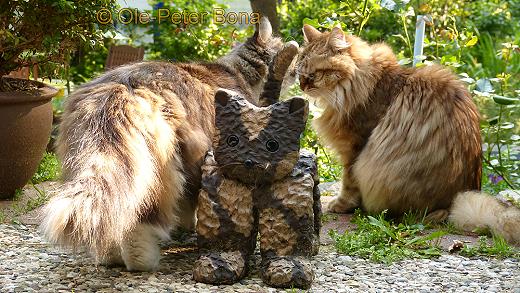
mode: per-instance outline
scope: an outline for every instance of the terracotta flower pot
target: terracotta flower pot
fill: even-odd
[[[0,199],[12,198],[16,189],[23,187],[34,174],[42,157],[49,139],[53,119],[51,99],[57,94],[58,90],[41,82],[31,81],[39,88],[32,93],[18,92],[0,92]]]

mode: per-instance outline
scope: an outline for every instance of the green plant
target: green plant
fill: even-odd
[[[43,205],[48,201],[49,197],[45,191],[40,189],[35,185],[31,184],[33,188],[37,191],[38,195],[34,198],[30,198],[27,202],[25,208],[25,212],[28,212],[33,210]]]
[[[54,153],[45,153],[40,163],[36,172],[33,176],[31,180],[33,184],[41,183],[41,182],[54,180],[58,179],[61,171],[60,168],[60,164],[57,157]]]
[[[19,201],[21,198],[23,194],[23,189],[19,188],[20,189],[16,189],[13,198],[14,201]]]
[[[203,21],[186,24],[182,23],[176,24],[171,21],[163,21],[150,28],[150,33],[154,33],[154,42],[148,45],[149,53],[149,58],[176,61],[205,60],[213,60],[226,53],[232,48],[234,41],[241,40],[252,33],[255,27],[250,25],[243,28],[227,23],[220,24],[214,22],[212,17],[205,17]],[[168,11],[211,12],[216,8],[226,9],[227,6],[220,4],[215,0],[192,1],[188,0],[176,1],[164,1],[154,0],[149,3],[155,5],[162,3],[162,9],[167,9]],[[153,10],[154,17],[158,17],[159,10]]]
[[[489,238],[483,236],[479,238],[478,245],[473,246],[469,246],[465,245],[462,249],[460,253],[462,255],[471,257],[481,255],[497,257],[501,258],[516,257],[516,258],[520,257],[520,249],[516,247],[510,246],[505,239],[499,236],[493,236],[489,244]]]
[[[108,48],[114,43],[114,39],[106,38],[101,42],[97,43],[95,47],[88,45],[81,46],[72,57],[70,61],[69,79],[74,84],[80,84],[88,81],[104,72],[105,68],[105,64],[108,54]]]
[[[336,214],[331,214],[325,213],[321,215],[321,221],[323,224],[327,223],[331,221],[334,221],[338,219],[338,215]]]
[[[35,184],[31,183],[32,187],[36,190],[37,194],[37,196],[33,198],[29,198],[25,203],[19,202],[15,204],[12,206],[15,216],[19,216],[29,212],[43,205],[48,201],[49,197],[47,193],[43,190],[37,187]]]
[[[116,0],[89,1],[83,0],[74,1],[66,0],[49,1],[45,0],[22,1],[14,0],[8,0],[0,2],[0,53],[0,77],[15,69],[33,64],[46,64],[53,63],[55,68],[59,67],[68,60],[69,56],[79,44],[94,46],[103,39],[103,32],[111,28],[108,26],[96,26],[96,13],[103,8],[114,9]]]
[[[407,258],[425,258],[439,256],[441,251],[433,241],[447,233],[441,230],[432,232],[426,232],[427,225],[416,222],[417,218],[410,216],[404,221],[397,223],[386,218],[386,211],[375,217],[362,215],[357,210],[352,220],[357,227],[355,231],[346,231],[342,236],[332,229],[329,234],[334,241],[338,252],[350,255],[354,255],[375,261],[387,263]]]
[[[280,18],[280,22],[281,34],[285,40],[296,40],[299,44],[303,43],[302,26],[303,23],[308,23],[320,28],[319,20],[326,24],[337,22],[338,15],[333,13],[339,9],[339,1],[330,0],[316,1],[295,0],[291,1],[283,0],[278,7],[278,14]],[[309,19],[312,15],[313,19]]]
[[[311,125],[311,122],[315,114],[314,115],[311,110],[307,123],[306,128],[303,133],[300,142],[300,147],[313,152],[317,156],[318,170],[319,175],[322,182],[326,182],[337,181],[341,178],[342,166],[338,162],[334,155],[322,145],[319,138],[314,130]]]

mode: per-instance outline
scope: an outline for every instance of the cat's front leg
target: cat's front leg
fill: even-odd
[[[361,194],[357,182],[353,179],[352,168],[349,166],[345,166],[343,170],[342,182],[342,186],[340,194],[333,199],[327,206],[326,211],[336,213],[345,213],[350,212],[357,208],[361,206]]]

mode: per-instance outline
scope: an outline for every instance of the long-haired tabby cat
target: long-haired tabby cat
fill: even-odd
[[[358,207],[377,213],[387,209],[390,215],[398,216],[410,210],[429,211],[428,220],[443,220],[449,216],[450,220],[459,227],[468,230],[478,227],[487,227],[512,242],[520,242],[520,211],[513,207],[506,207],[491,196],[479,193],[481,177],[481,141],[479,127],[479,114],[465,86],[448,70],[440,66],[432,66],[413,69],[399,66],[391,49],[383,44],[370,45],[355,36],[347,35],[338,27],[324,33],[306,24],[303,29],[306,42],[298,59],[297,70],[300,75],[300,87],[324,108],[323,114],[314,123],[319,134],[337,153],[344,168],[341,194],[329,204],[328,209],[333,212],[346,212]]]
[[[254,36],[214,63],[188,63],[144,62],[120,67],[109,72],[76,90],[67,100],[58,139],[58,152],[63,164],[63,184],[46,208],[42,229],[47,239],[53,243],[74,248],[87,248],[100,262],[125,264],[129,270],[152,270],[157,267],[160,253],[158,239],[167,235],[172,226],[194,227],[194,207],[200,184],[202,160],[211,143],[214,130],[214,94],[219,87],[238,92],[251,102],[256,104],[268,73],[269,64],[282,45],[281,40],[272,36],[272,30],[267,18],[263,18]]]

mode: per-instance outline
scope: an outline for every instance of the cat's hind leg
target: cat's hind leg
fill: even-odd
[[[121,255],[121,250],[119,246],[114,246],[105,254],[100,257],[99,256],[98,263],[100,264],[109,267],[116,267],[125,266],[124,261]],[[93,256],[96,257],[95,253]]]
[[[156,270],[159,264],[160,256],[160,252],[159,241],[163,238],[168,237],[167,231],[165,231],[161,228],[150,224],[145,224],[141,223],[133,230],[122,245],[121,248],[121,256],[126,266],[129,271],[152,271]]]
[[[183,167],[180,154],[176,153],[159,172],[161,186],[155,190],[148,190],[150,196],[154,198],[154,205],[149,208],[145,214],[141,215],[141,220],[127,236],[121,245],[121,256],[126,266],[129,271],[153,271],[157,269],[159,265],[160,255],[160,248],[159,244],[160,240],[170,239],[169,233],[172,227],[179,226],[183,221],[182,216],[188,216],[178,211],[183,207],[182,202],[185,183],[186,179],[182,171]]]

